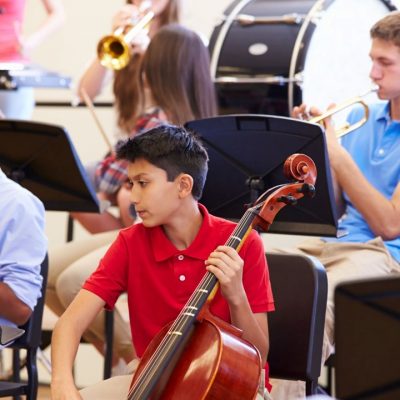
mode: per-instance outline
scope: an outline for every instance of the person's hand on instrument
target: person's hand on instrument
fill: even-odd
[[[126,34],[130,27],[134,26],[135,22],[141,19],[141,13],[138,7],[134,5],[130,4],[126,4],[117,12],[113,18],[112,22],[113,28],[113,32],[120,28],[123,28],[123,32]],[[150,42],[150,38],[146,29],[144,29],[135,36],[132,40],[130,44],[131,46],[132,54],[143,54],[147,48]]]
[[[304,120],[307,121],[314,117],[316,117],[322,114],[321,109],[320,111],[317,107],[311,106],[311,107],[304,103],[299,106],[294,107],[292,111],[292,117],[298,119]]]
[[[117,29],[122,28],[124,28],[130,25],[132,25],[133,21],[139,16],[139,8],[132,4],[126,4],[121,8],[119,9],[112,19],[112,30],[114,33]]]
[[[229,304],[240,304],[246,296],[242,280],[243,268],[244,262],[235,249],[228,246],[218,246],[210,255],[208,259],[205,262],[207,270],[213,273],[217,278],[221,286],[221,290],[223,295]]]
[[[339,159],[338,154],[344,151],[338,140],[335,130],[334,124],[331,117],[326,117],[321,123],[325,130],[325,134],[330,161],[332,167],[334,167],[335,161]],[[310,107],[305,104],[301,104],[300,106],[294,107],[292,113],[292,117],[295,118],[308,121],[315,117],[319,116],[323,114],[318,108],[314,106]],[[327,109],[328,111],[335,107],[335,104],[330,104]]]

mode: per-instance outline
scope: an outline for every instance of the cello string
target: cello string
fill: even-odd
[[[170,352],[178,339],[175,335],[171,335],[168,333],[176,331],[181,332],[183,327],[188,323],[188,320],[193,320],[193,318],[184,314],[188,308],[192,303],[197,304],[200,300],[200,298],[204,296],[199,290],[200,288],[209,286],[215,277],[212,273],[207,273],[203,278],[189,300],[183,308],[171,327],[160,343],[142,372],[136,380],[139,383],[130,389],[129,395],[131,395],[134,389],[140,390],[152,380],[156,372],[160,367],[166,354]],[[241,219],[226,242],[226,245],[232,247],[237,238],[245,235],[250,228],[249,223],[254,217],[249,209]],[[246,228],[244,232],[240,232],[245,228]],[[237,247],[241,244],[242,240],[237,246]],[[148,364],[150,367],[146,368]]]

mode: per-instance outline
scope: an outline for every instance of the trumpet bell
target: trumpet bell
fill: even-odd
[[[115,70],[119,70],[124,68],[129,62],[131,55],[130,45],[126,42],[122,36],[116,35],[107,35],[100,40],[97,47],[97,52],[98,58],[100,62],[104,67],[109,68]]]
[[[98,43],[97,48],[97,55],[101,65],[114,70],[120,70],[127,66],[131,57],[131,44],[134,38],[136,38],[141,32],[148,32],[149,25],[154,17],[154,13],[152,10],[148,10],[135,24],[126,26],[125,28],[118,28],[113,34],[104,36]]]

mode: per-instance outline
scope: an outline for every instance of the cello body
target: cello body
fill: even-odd
[[[167,368],[160,372],[159,382],[149,399],[176,400],[197,400],[201,399],[218,400],[252,400],[256,398],[261,372],[261,360],[258,350],[248,342],[240,338],[241,331],[207,312],[201,321],[196,322],[192,331]],[[170,326],[166,326],[151,342],[145,352],[133,379],[132,385],[135,381],[135,376],[139,375],[146,366],[155,350],[167,333]]]

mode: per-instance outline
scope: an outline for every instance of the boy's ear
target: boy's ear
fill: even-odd
[[[193,179],[191,175],[187,174],[182,174],[178,176],[179,194],[182,199],[183,198],[191,194],[192,194],[193,184]]]

